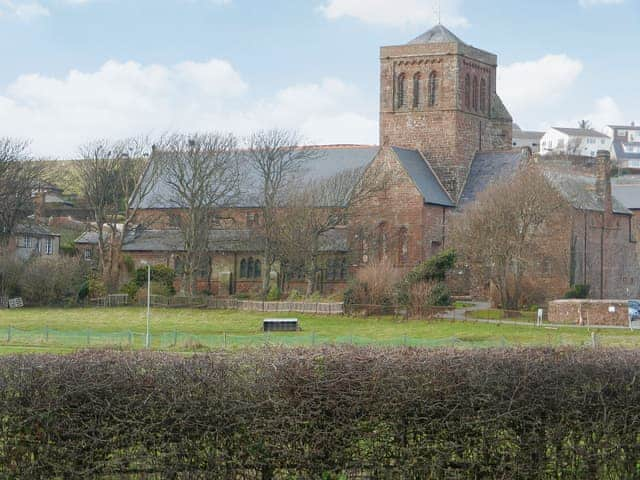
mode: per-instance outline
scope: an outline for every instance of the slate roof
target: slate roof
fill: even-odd
[[[513,139],[539,140],[544,136],[544,132],[532,131],[514,130],[513,133]]]
[[[123,247],[123,251],[130,252],[142,251],[171,252],[179,252],[184,251],[184,244],[182,233],[178,230],[145,230],[129,237]],[[256,252],[262,249],[260,238],[256,236],[255,231],[238,229],[232,230],[215,229],[209,232],[209,252]],[[320,239],[320,250],[324,252],[348,252],[347,231],[344,229],[334,229],[322,235]]]
[[[623,148],[623,143],[627,143],[629,142],[614,141],[613,146],[615,153],[616,158],[619,160],[633,160],[635,159],[640,160],[640,153],[625,152]]]
[[[523,159],[522,150],[516,151],[494,152],[481,152],[477,153],[471,165],[470,171],[465,185],[460,196],[459,205],[463,206],[468,203],[473,202],[481,192],[485,190],[493,183],[513,175],[517,172]]]
[[[302,181],[322,180],[335,175],[343,171],[358,168],[364,168],[371,163],[379,151],[379,147],[375,146],[353,145],[337,145],[335,146],[322,146],[311,148],[314,156],[308,163],[305,168]],[[146,209],[161,209],[176,208],[176,203],[171,201],[172,193],[166,182],[161,178],[156,183],[152,192],[142,201],[141,208]],[[257,183],[248,172],[248,167],[243,188],[244,192],[240,199],[229,207],[259,207]]]
[[[75,244],[88,245],[97,245],[98,243],[98,234],[97,232],[89,231],[90,232],[85,232],[79,237],[75,240],[74,241]]]
[[[38,224],[30,224],[21,224],[17,225],[14,229],[14,234],[26,235],[41,236],[61,236],[54,233],[46,226]]]
[[[640,130],[640,126],[636,125],[632,126],[616,125],[608,125],[609,128],[620,130],[630,130],[635,131]]]
[[[461,207],[475,200],[478,194],[487,189],[492,183],[508,178],[516,173],[521,166],[523,158],[521,152],[482,152],[477,154],[472,164],[470,173],[459,202]],[[596,211],[602,211],[603,207],[601,198],[596,191],[596,178],[591,176],[584,176],[547,169],[544,172],[547,177],[565,199],[576,209]],[[614,195],[613,204],[614,213],[625,214],[632,213]]]
[[[574,208],[582,210],[599,211],[603,211],[602,197],[596,192],[596,177],[579,175],[568,173],[563,173],[549,170],[544,172],[547,177],[558,190],[570,203]],[[613,209],[614,213],[631,215],[631,212],[616,198],[614,193],[613,204]]]
[[[412,179],[418,189],[423,196],[425,203],[439,205],[447,207],[455,207],[455,204],[438,179],[431,167],[421,154],[416,150],[412,150],[395,147],[391,147],[402,165]]]
[[[416,44],[426,44],[449,43],[455,43],[464,45],[465,43],[444,26],[439,24],[423,34],[408,42],[409,45]]]
[[[508,110],[501,99],[498,94],[493,94],[491,101],[491,118],[499,119],[501,120],[512,121],[512,117]]]
[[[628,210],[640,210],[640,184],[612,184],[612,192],[615,198],[621,202]]]
[[[570,136],[579,137],[586,137],[605,138],[609,138],[608,136],[595,130],[591,129],[570,128],[552,127],[553,129]]]

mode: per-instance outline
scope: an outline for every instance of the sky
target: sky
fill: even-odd
[[[117,139],[140,134],[155,136],[168,132],[229,131],[242,136],[259,129],[278,128],[297,129],[309,144],[346,143],[376,144],[378,138],[379,46],[403,44],[432,27],[439,19],[465,42],[499,55],[498,92],[522,129],[539,130],[552,126],[575,126],[580,119],[589,119],[597,129],[612,123],[640,122],[640,0],[0,0],[0,135],[29,139],[34,156],[50,158],[75,158],[80,145],[97,138]]]

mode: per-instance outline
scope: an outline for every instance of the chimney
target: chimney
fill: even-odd
[[[599,150],[597,153],[598,171],[596,183],[596,190],[598,195],[602,201],[605,215],[611,215],[613,212],[612,193],[611,180],[611,167],[610,152],[605,150]]]

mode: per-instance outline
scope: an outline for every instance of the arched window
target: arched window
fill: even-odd
[[[347,266],[346,259],[342,259],[340,263],[340,280],[345,280],[347,276]]]
[[[262,273],[261,270],[261,264],[260,260],[256,260],[254,266],[254,277],[257,278],[261,278]]]
[[[480,83],[480,109],[482,113],[486,113],[486,97],[487,99],[486,90],[486,80],[483,78]]]
[[[333,260],[329,259],[327,263],[326,268],[326,280],[330,282],[334,280],[334,264]]]
[[[396,101],[397,108],[401,108],[405,106],[406,88],[406,77],[404,73],[403,73],[398,76],[397,81],[397,103]]]
[[[240,278],[247,278],[247,261],[244,259],[242,259],[240,263]]]
[[[478,96],[479,91],[478,82],[478,78],[474,76],[473,81],[473,95],[472,100],[473,108],[476,112],[478,109]]]
[[[379,260],[383,260],[387,258],[388,248],[388,237],[387,226],[384,222],[379,224],[378,229],[378,254]]]
[[[398,249],[399,247],[398,256],[398,263],[403,264],[407,262],[408,258],[408,231],[406,227],[401,227],[399,231],[399,236]]]
[[[250,257],[247,263],[247,278],[254,278],[254,261],[252,257]]]
[[[470,109],[471,103],[471,83],[470,76],[466,75],[464,83],[464,106],[468,109]]]
[[[413,78],[413,108],[419,108],[421,101],[421,73],[416,73]]]
[[[429,77],[429,106],[433,108],[436,104],[437,98],[437,74],[434,70]]]

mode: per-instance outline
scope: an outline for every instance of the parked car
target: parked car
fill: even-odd
[[[632,322],[633,321],[640,320],[640,300],[631,300],[628,302],[629,308],[629,316]]]

